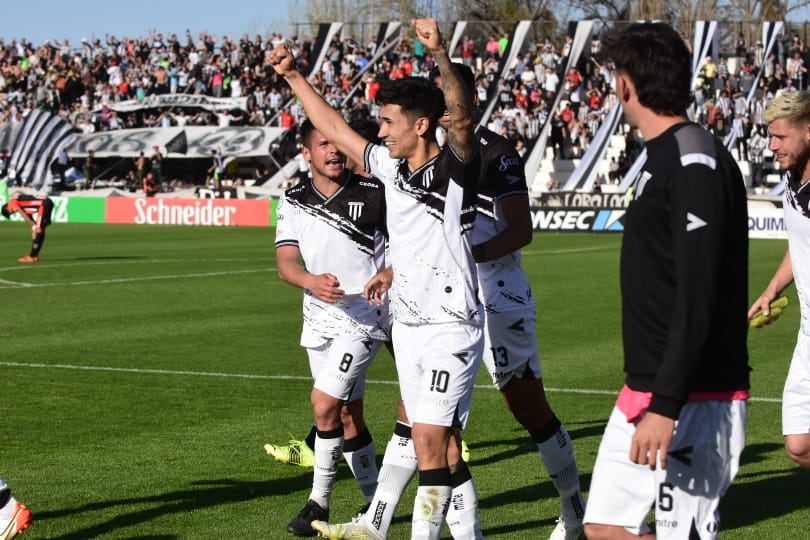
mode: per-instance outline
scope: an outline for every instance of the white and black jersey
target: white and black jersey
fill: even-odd
[[[435,157],[415,171],[408,171],[407,160],[391,158],[387,147],[370,144],[365,148],[365,168],[385,184],[387,211],[387,225],[390,238],[390,261],[393,266],[394,276],[390,299],[392,316],[396,321],[406,324],[427,324],[466,321],[480,322],[476,265],[471,253],[470,233],[475,222],[475,187],[479,168],[478,157],[465,163],[447,146]]]
[[[388,339],[387,332],[388,325],[387,306],[370,306],[363,295],[364,286],[385,264],[385,220],[386,206],[383,186],[379,181],[348,173],[344,184],[331,197],[325,197],[307,180],[287,190],[278,203],[275,247],[293,246],[299,249],[305,268],[312,274],[330,273],[336,275],[345,298],[334,304],[322,302],[305,289],[304,299],[304,332],[301,345],[308,346],[314,336],[331,337],[342,335],[366,335],[375,339]]]
[[[648,156],[625,216],[621,258],[621,284],[626,383],[633,390],[654,393],[649,410],[675,419],[690,393],[735,391],[749,389],[749,372],[747,348],[748,272],[748,233],[746,192],[739,167],[720,141],[695,123],[679,123],[646,143]]]
[[[481,157],[480,174],[478,182],[477,214],[472,236],[472,245],[481,244],[500,234],[506,227],[499,205],[499,200],[514,195],[528,195],[528,190],[523,162],[511,142],[503,137],[485,128],[479,128],[476,132]],[[488,313],[497,313],[519,309],[534,309],[534,301],[529,280],[521,266],[521,251],[515,251],[500,258],[478,264],[479,280],[484,306]]]
[[[800,304],[801,314],[801,330],[806,335],[810,335],[810,324],[807,319],[810,315],[810,182],[803,184],[793,179],[792,175],[788,172],[786,188],[784,194],[784,212],[794,281]]]

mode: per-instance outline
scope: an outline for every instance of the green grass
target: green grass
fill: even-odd
[[[50,229],[40,264],[26,267],[15,262],[29,247],[26,227],[10,223],[0,225],[0,304],[5,312],[0,330],[0,474],[36,515],[26,539],[114,539],[291,538],[284,526],[304,503],[311,485],[311,471],[275,463],[264,454],[262,444],[304,435],[310,426],[308,363],[299,343],[302,293],[280,282],[274,269],[273,230],[109,225],[55,225]],[[523,257],[538,301],[538,332],[550,402],[574,438],[583,486],[587,488],[603,426],[622,382],[618,277],[619,235],[538,235]],[[806,488],[810,476],[784,456],[779,400],[798,326],[799,305],[791,289],[792,305],[778,324],[750,333],[753,392],[746,449],[739,476],[722,503],[725,537],[753,539],[783,538],[809,522]],[[472,470],[479,488],[482,524],[488,539],[545,538],[559,512],[555,493],[526,434],[516,424],[482,372],[466,437],[473,453]],[[366,415],[381,454],[393,426],[396,389],[393,362],[383,353],[370,368]],[[784,241],[751,241],[751,296],[759,293],[782,258]],[[333,498],[333,520],[348,520],[363,500],[346,467],[342,465]],[[399,510],[390,538],[408,538],[413,485]]]

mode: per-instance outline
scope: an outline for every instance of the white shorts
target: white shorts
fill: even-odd
[[[810,337],[799,331],[797,340],[783,392],[782,401],[782,417],[783,435],[797,435],[810,433]]]
[[[419,423],[464,429],[468,418],[475,378],[482,359],[483,337],[482,328],[476,325],[463,323],[451,323],[420,325],[408,325],[395,322],[393,328],[393,341],[401,394],[409,420],[412,424]]]
[[[311,373],[314,379],[314,387],[330,396],[348,403],[363,398],[365,391],[365,373],[372,360],[383,342],[355,336],[341,336],[329,339],[319,346],[307,348]]]
[[[747,401],[696,401],[687,403],[681,411],[670,447],[666,470],[632,463],[629,458],[632,437],[636,429],[619,409],[614,407],[601,441],[592,477],[584,522],[624,527],[633,534],[639,534],[654,504],[657,538],[689,539],[693,525],[701,540],[717,539],[719,527],[719,500],[733,481],[739,467],[739,458],[745,444],[745,430],[747,418]]]
[[[484,364],[492,379],[494,385],[501,390],[513,377],[521,378],[530,373],[533,378],[538,379],[542,377],[540,362],[537,346],[536,329],[536,316],[533,308],[530,312],[517,310],[498,313],[486,313],[484,337]]]

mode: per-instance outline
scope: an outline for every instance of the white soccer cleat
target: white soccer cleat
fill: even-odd
[[[558,518],[556,526],[549,538],[549,540],[577,540],[581,535],[583,531],[583,526],[581,522],[571,524],[567,524],[560,518]]]

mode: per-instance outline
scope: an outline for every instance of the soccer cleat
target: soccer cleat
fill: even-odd
[[[312,500],[308,500],[306,504],[295,518],[287,524],[287,528],[288,532],[301,536],[314,537],[318,533],[313,529],[312,524],[315,521],[328,521],[329,517],[329,510],[322,507]]]
[[[768,315],[766,315],[760,310],[750,319],[750,328],[759,328],[768,324],[777,319],[788,305],[789,301],[787,296],[782,296],[772,302],[769,306],[770,310]]]
[[[35,263],[39,260],[37,256],[26,255],[18,259],[18,262],[23,263]]]
[[[264,447],[268,455],[283,463],[308,468],[314,467],[315,461],[315,455],[313,450],[308,447],[304,441],[291,439],[288,446],[277,446],[270,444],[265,444]]]
[[[461,444],[461,456],[462,460],[466,463],[470,463],[471,456],[469,448],[466,442],[462,439]]]
[[[314,530],[318,533],[320,537],[332,540],[382,540],[385,538],[368,525],[367,526],[361,518],[349,523],[335,524],[330,524],[324,521],[313,521],[311,525]]]
[[[15,501],[15,513],[7,523],[0,522],[0,540],[9,540],[29,527],[32,521],[32,516],[30,510],[25,506],[20,503]]]
[[[576,540],[581,537],[583,530],[583,526],[581,522],[579,522],[572,524],[566,524],[561,517],[557,521],[557,525],[550,535],[549,540]]]

